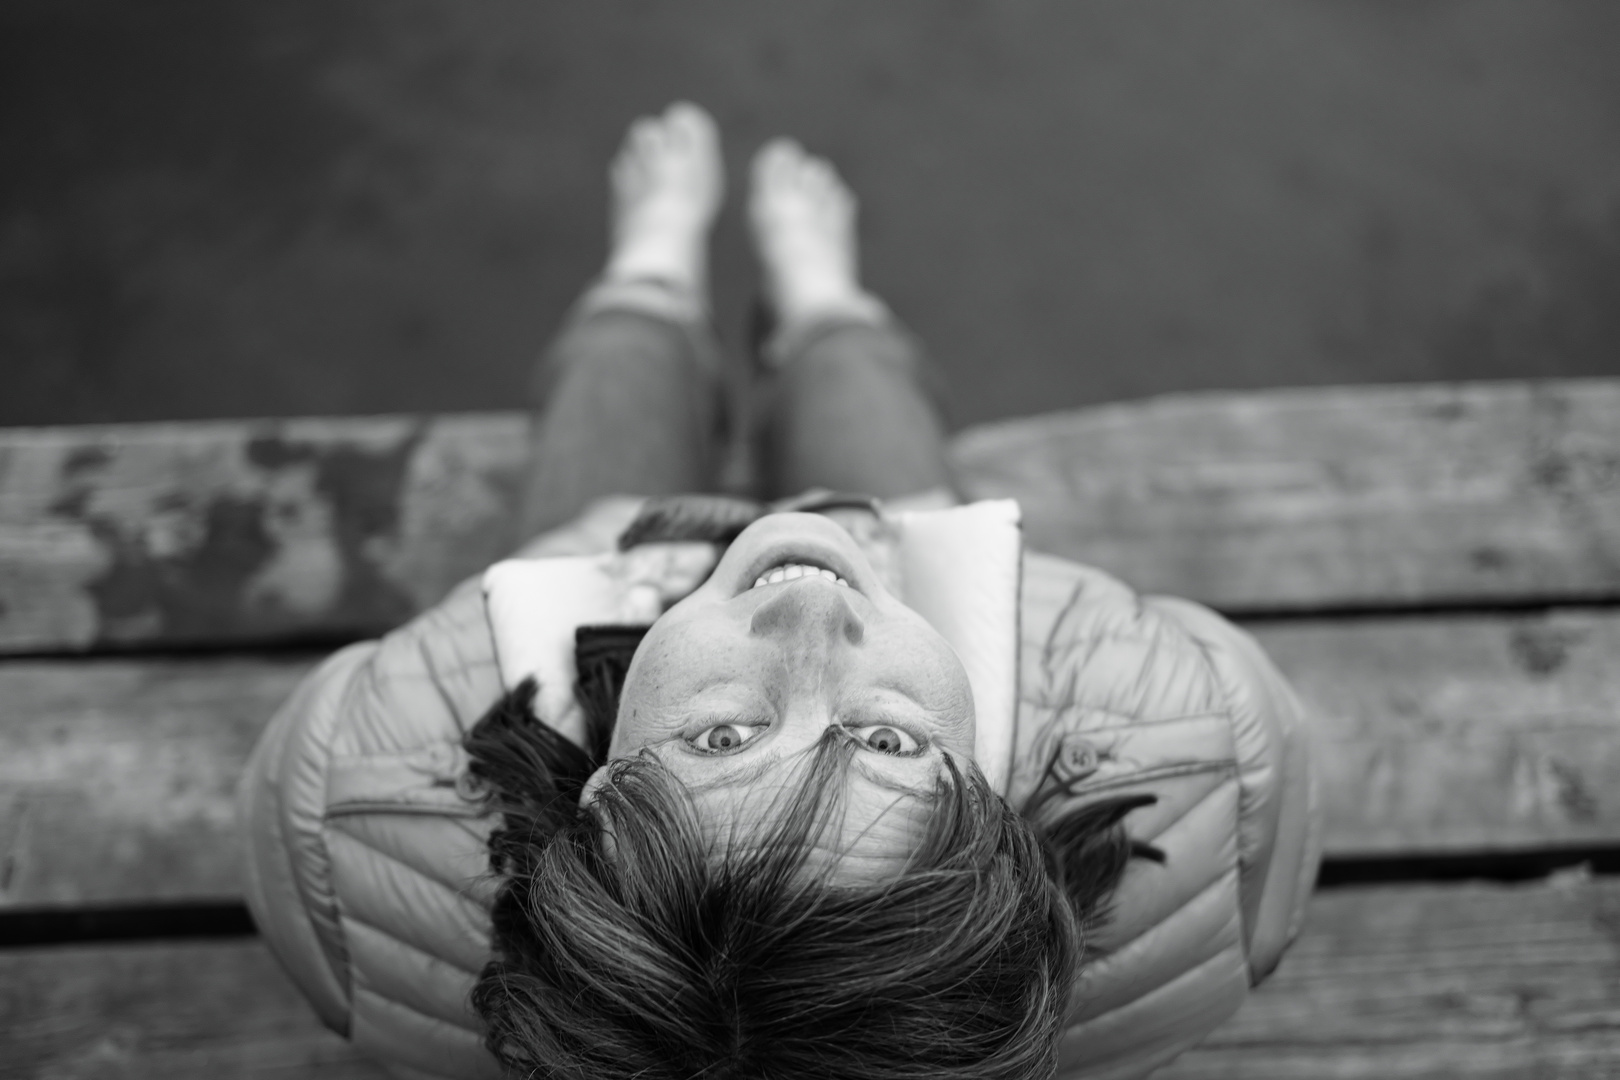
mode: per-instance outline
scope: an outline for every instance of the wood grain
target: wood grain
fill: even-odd
[[[999,423],[962,433],[953,444],[953,460],[965,489],[976,497],[1009,496],[1020,499],[1031,546],[1101,566],[1143,589],[1189,596],[1230,612],[1620,598],[1620,379],[1341,388],[1181,395]]]
[[[0,661],[0,908],[56,904],[236,897],[240,893],[233,790],[243,765],[267,719],[315,663],[314,659]]]
[[[1535,850],[1553,847],[1620,844],[1620,611],[1566,608],[1541,614],[1298,620],[1249,627],[1301,696],[1316,727],[1329,853],[1337,856]]]
[[[970,495],[1019,497],[1032,546],[1094,563],[1145,589],[1183,594],[1232,612],[1620,599],[1620,379],[1181,395],[994,424],[964,432],[953,441],[953,458]],[[57,651],[111,645],[250,644],[374,634],[435,600],[456,581],[512,549],[514,504],[526,458],[526,418],[517,412],[453,416],[304,419],[0,431],[0,652]]]
[[[1230,1022],[1156,1076],[1154,1080],[1420,1080],[1466,1077],[1476,1080],[1604,1080],[1620,1075],[1620,880],[1565,873],[1543,883],[1519,886],[1462,885],[1333,890],[1313,897],[1305,931],[1276,971]]]
[[[526,453],[526,418],[520,413],[467,416],[314,419],[37,429],[0,431],[0,650],[18,652],[135,644],[170,646],[364,635],[395,625],[515,546],[511,514]]]
[[[57,947],[0,951],[0,1078],[7,1080],[213,1080],[220,1077],[236,1080],[386,1080],[387,1074],[322,1025],[260,941],[239,941]]]
[[[1159,1075],[1167,1080],[1436,1080],[1443,1077],[1601,1079],[1620,1074],[1620,881],[1565,874],[1547,882],[1521,886],[1461,885],[1334,890],[1314,897],[1304,933],[1269,980],[1228,1024]],[[326,1080],[380,1080],[381,1075],[318,1023],[257,941],[54,948],[0,952],[0,1078],[179,1080],[296,1075]]]
[[[1551,847],[1620,844],[1620,624],[1620,612],[1582,609],[1548,613],[1288,621],[1251,627],[1305,700],[1317,727],[1328,853],[1334,855],[1536,851]],[[263,723],[314,659],[125,659],[0,661],[0,906],[230,897],[237,893],[233,792],[238,773]]]

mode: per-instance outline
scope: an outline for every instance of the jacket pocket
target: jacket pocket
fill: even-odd
[[[477,818],[487,815],[468,771],[469,755],[459,742],[432,743],[403,753],[335,757],[330,764],[327,779],[326,819],[355,814],[379,812]]]

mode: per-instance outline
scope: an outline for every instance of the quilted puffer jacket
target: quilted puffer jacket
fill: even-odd
[[[1303,716],[1297,699],[1251,638],[1208,610],[1187,601],[1140,596],[1100,571],[1057,558],[1026,552],[1017,591],[1016,705],[1003,793],[1017,807],[1034,792],[1053,758],[1069,799],[1080,801],[1140,791],[1158,799],[1125,819],[1130,835],[1160,848],[1166,861],[1133,860],[1098,942],[1105,955],[1081,973],[1061,1049],[1059,1076],[1076,1080],[1126,1080],[1146,1075],[1201,1039],[1239,1007],[1249,990],[1272,970],[1297,930],[1318,863],[1318,819]],[[277,713],[252,756],[241,789],[246,896],[263,936],[325,1023],[401,1077],[442,1080],[499,1076],[467,998],[489,955],[489,909],[499,883],[489,874],[485,842],[494,823],[476,804],[460,739],[504,691],[496,643],[480,582],[470,580],[422,616],[378,641],[356,644],[329,658]],[[585,551],[605,539],[586,531],[552,538],[551,553]]]

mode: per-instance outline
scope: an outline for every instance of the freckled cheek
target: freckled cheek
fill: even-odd
[[[913,640],[908,660],[920,702],[929,708],[947,734],[971,747],[975,730],[975,714],[971,686],[956,654],[943,641]]]
[[[956,653],[942,640],[938,640],[930,650],[932,676],[931,685],[939,689],[941,711],[949,713],[953,718],[971,727],[973,714],[973,701],[971,687],[966,671]]]
[[[967,687],[966,673],[951,647],[930,631],[924,632],[912,627],[903,627],[900,632],[886,635],[879,648],[871,650],[872,675],[885,675],[916,691],[922,698],[935,701],[941,709],[951,702],[958,687]]]
[[[644,673],[661,681],[701,663],[706,655],[713,653],[714,634],[706,629],[700,621],[684,620],[671,624],[658,624],[643,642],[637,657],[637,675]]]
[[[625,699],[665,705],[684,702],[697,689],[722,682],[761,683],[769,677],[769,659],[726,625],[707,625],[699,623],[673,626],[646,642],[625,688]]]
[[[619,719],[621,724],[636,717],[644,718],[665,709],[684,696],[683,685],[685,675],[690,666],[682,662],[681,651],[660,647],[660,643],[653,643],[654,650],[639,657],[625,684],[621,698]]]

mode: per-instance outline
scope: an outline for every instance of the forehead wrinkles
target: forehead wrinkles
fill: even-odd
[[[874,859],[905,858],[920,839],[925,817],[936,801],[937,770],[931,771],[926,786],[914,786],[887,775],[874,764],[856,756],[832,782],[811,812],[826,818],[823,832],[811,831],[812,846],[833,855]],[[805,778],[789,759],[799,755],[783,755],[746,768],[720,781],[688,785],[701,827],[713,851],[747,852],[782,825],[782,815],[791,811]]]
[[[702,794],[730,789],[741,790],[749,788],[769,773],[782,758],[782,753],[773,753],[708,780],[689,782],[683,781],[689,793]]]
[[[696,795],[729,790],[736,793],[736,798],[745,801],[751,796],[758,797],[764,793],[753,789],[791,755],[778,751],[767,752],[755,760],[727,771],[722,775],[703,780],[681,781],[689,792]],[[888,773],[857,752],[844,772],[840,785],[847,800],[851,775],[859,775],[871,783],[890,791],[931,801],[935,798],[940,767],[931,771],[926,782],[912,783]],[[772,798],[787,789],[792,780],[791,775],[765,789]]]

